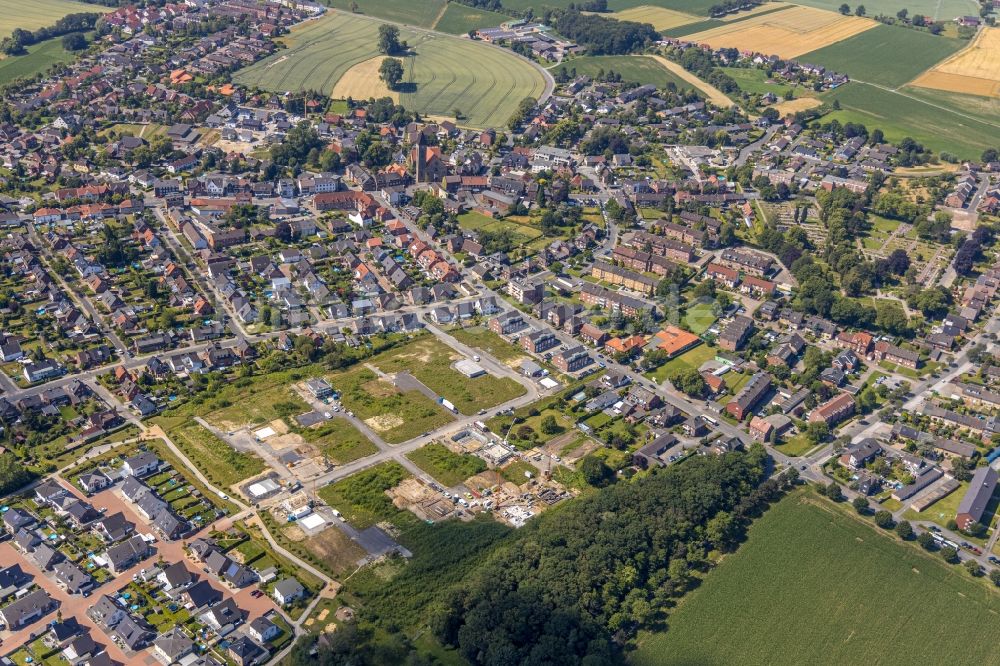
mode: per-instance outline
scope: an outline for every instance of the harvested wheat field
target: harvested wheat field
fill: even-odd
[[[806,97],[780,102],[774,105],[773,108],[778,111],[781,117],[814,108],[821,105],[823,103],[815,98]]]
[[[774,55],[787,59],[833,44],[868,30],[879,24],[873,20],[851,16],[844,16],[836,13],[809,7],[796,6],[780,11],[756,16],[688,36],[684,39],[699,44],[706,44],[714,48],[736,48],[742,51]]]
[[[917,86],[960,93],[992,97],[1000,97],[1000,28],[988,27],[983,29],[969,46],[943,61],[915,79],[912,83]]]
[[[399,94],[393,91],[380,79],[379,68],[387,56],[379,56],[359,63],[348,69],[335,85],[331,94],[332,99],[361,99],[391,97],[395,102],[399,103]]]
[[[631,21],[650,24],[658,31],[666,30],[704,20],[704,18],[666,8],[644,5],[615,12],[610,16],[616,19],[624,21]]]

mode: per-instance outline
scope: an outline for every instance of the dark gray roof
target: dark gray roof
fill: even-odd
[[[996,487],[998,478],[997,472],[991,466],[983,466],[976,469],[970,482],[969,488],[960,503],[956,511],[956,515],[970,515],[974,521],[979,521]]]

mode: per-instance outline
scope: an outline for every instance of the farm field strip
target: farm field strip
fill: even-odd
[[[981,154],[983,145],[993,145],[1000,141],[1000,123],[996,117],[985,118],[980,114],[966,113],[952,106],[916,96],[909,92],[913,88],[905,88],[898,91],[859,82],[853,82],[823,96],[826,103],[838,99],[843,110],[831,112],[825,119],[837,119],[841,122],[859,122],[869,127],[882,129],[889,140],[894,141],[910,136],[935,151],[949,151],[965,159],[971,159]]]
[[[382,97],[388,96],[398,103],[399,97],[398,93],[389,89],[379,78],[378,70],[388,56],[377,56],[361,62],[348,69],[342,77],[334,85],[331,95],[334,99],[365,98],[369,96]]]
[[[881,24],[840,42],[802,55],[801,61],[821,65],[829,69],[849,75],[852,79],[895,88],[903,85],[965,47],[964,41],[899,27]]]
[[[39,28],[53,25],[57,20],[69,14],[78,13],[106,13],[112,11],[111,7],[66,0],[34,0],[30,2],[24,2],[20,0],[0,0],[0,38],[8,36],[17,28],[33,31]]]
[[[736,22],[761,14],[768,14],[785,9],[794,5],[783,2],[767,2],[749,10],[741,11],[721,17],[720,20],[724,22]]]
[[[623,80],[638,83],[642,85],[651,84],[663,89],[672,82],[679,90],[694,88],[688,82],[663,67],[660,62],[649,56],[641,55],[610,55],[608,56],[579,56],[552,66],[550,71],[556,71],[562,67],[576,71],[578,75],[598,76],[601,72],[613,71],[621,75]]]
[[[440,17],[450,3],[445,0],[356,0],[357,13],[363,16],[369,16],[405,25],[411,25],[430,29]],[[355,4],[355,0],[326,0],[323,4],[341,11],[350,12]]]
[[[675,28],[702,20],[701,17],[683,12],[650,5],[644,5],[612,13],[611,18],[624,21],[631,21],[650,24],[658,31]]]
[[[915,79],[912,83],[917,86],[960,93],[994,97],[1000,97],[1000,28],[988,27],[982,30],[968,47],[958,52]]]
[[[875,0],[864,3],[869,15],[876,15],[881,14],[891,16],[895,15],[900,9],[907,9],[910,16],[921,14],[933,20],[949,21],[958,16],[967,15],[978,15],[980,4],[974,0]],[[843,0],[795,0],[796,4],[837,12]]]
[[[731,47],[743,50],[777,55],[782,58],[794,58],[800,55],[841,41],[879,25],[875,21],[858,17],[846,16],[809,7],[797,6],[786,10],[758,15],[687,36],[687,40],[716,48]]]
[[[449,1],[443,13],[439,15],[433,26],[434,30],[451,34],[460,35],[465,34],[472,30],[488,27],[495,27],[506,21],[510,20],[510,16],[500,13],[476,8]]]

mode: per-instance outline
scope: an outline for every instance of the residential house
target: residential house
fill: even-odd
[[[819,422],[825,423],[831,427],[848,417],[854,414],[856,406],[853,396],[847,393],[841,393],[814,409],[809,415],[808,420],[810,423]]]
[[[998,473],[989,465],[981,467],[977,467],[970,482],[969,486],[957,509],[955,521],[960,529],[966,530],[974,523],[980,522],[987,506],[992,497],[998,481]]]
[[[747,382],[726,406],[726,412],[741,422],[765,396],[771,387],[771,379],[767,372],[758,372]]]

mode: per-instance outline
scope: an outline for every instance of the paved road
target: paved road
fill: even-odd
[[[740,149],[739,154],[734,162],[734,166],[739,167],[745,164],[751,155],[756,153],[764,146],[771,141],[779,129],[783,129],[783,125],[773,125],[766,130],[764,135],[756,141],[747,145]]]

